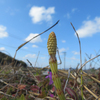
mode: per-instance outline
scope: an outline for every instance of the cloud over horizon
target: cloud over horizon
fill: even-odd
[[[66,51],[66,49],[64,48],[60,48],[62,49],[59,49],[60,54],[61,53]]]
[[[74,57],[69,58],[72,60],[79,61],[79,59],[77,59],[77,58],[73,56]]]
[[[6,49],[4,47],[0,47],[0,51],[2,51]]]
[[[63,40],[62,39],[62,43],[65,43],[67,41]]]
[[[23,57],[24,59],[27,58],[36,58],[36,54],[29,54],[25,55],[25,57]]]
[[[71,52],[75,55],[79,55],[81,53],[79,52],[73,51]]]
[[[38,48],[38,46],[36,45],[32,45],[33,48]]]
[[[6,31],[6,27],[2,25],[0,25],[0,38],[7,37],[8,37],[8,33]]]

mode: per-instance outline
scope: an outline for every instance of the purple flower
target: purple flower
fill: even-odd
[[[53,96],[55,95],[50,93],[50,97],[55,97]]]
[[[50,80],[49,85],[51,85],[53,83],[52,78],[52,72],[49,72],[49,75],[44,78],[49,78]]]

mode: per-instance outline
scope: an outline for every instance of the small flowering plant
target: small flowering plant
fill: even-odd
[[[44,78],[49,78],[49,86],[50,88],[48,89],[52,89],[54,92],[54,86],[52,86],[53,83],[52,76],[51,68],[48,73],[48,74],[49,75]],[[50,92],[49,93],[50,97],[54,97],[54,94]]]
[[[44,78],[49,78],[50,82],[49,81],[49,85],[53,84],[52,75],[52,73],[50,69],[48,73],[49,75]]]

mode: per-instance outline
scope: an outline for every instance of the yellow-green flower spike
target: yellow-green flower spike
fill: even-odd
[[[54,54],[56,54],[56,50],[57,46],[56,37],[54,32],[51,32],[48,39],[47,46],[49,54],[49,55]]]
[[[50,56],[49,63],[52,73],[52,77],[54,84],[56,88],[56,92],[60,100],[66,100],[65,97],[65,96],[62,89],[60,78],[59,79],[58,74],[57,61],[55,56],[56,54],[57,45],[56,36],[54,32],[51,32],[48,39],[47,45],[48,51]]]

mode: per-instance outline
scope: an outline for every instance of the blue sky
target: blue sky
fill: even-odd
[[[81,41],[82,53],[82,63],[84,63],[85,57],[88,61],[89,60],[87,56],[86,57],[86,52],[89,56],[93,57],[96,56],[96,52],[100,53],[99,51],[100,47],[99,48],[100,36],[100,4],[99,6],[100,2],[99,0],[93,1],[95,0],[22,0],[0,0],[0,51],[4,52],[14,57],[15,52],[18,47],[20,45],[34,36],[42,32],[51,26],[56,22],[60,19],[60,21],[57,25],[47,32],[38,37],[27,44],[21,49],[17,52],[16,59],[22,60],[26,62],[27,63],[26,59],[28,59],[33,65],[34,66],[38,53],[39,53],[38,61],[37,62],[36,66],[43,67],[47,66],[49,63],[49,57],[47,47],[47,42],[50,32],[54,31],[56,35],[57,39],[57,47],[59,48],[60,56],[63,64],[59,65],[59,68],[64,68],[64,52],[66,52],[66,63],[65,61],[66,69],[70,67],[75,68],[80,61],[79,49],[79,45],[78,40],[72,27],[69,22],[72,22],[79,35]],[[100,67],[96,64],[92,63],[92,67]],[[89,68],[90,63],[85,66]],[[97,62],[98,58],[93,61]],[[57,59],[59,63],[58,55]],[[99,65],[99,60],[98,63]]]

